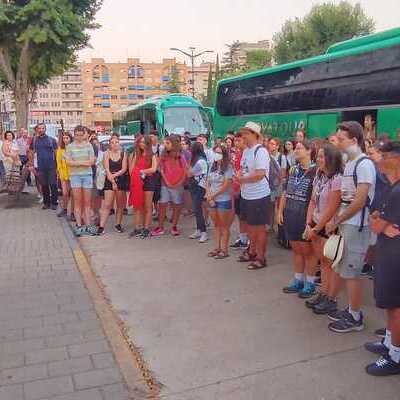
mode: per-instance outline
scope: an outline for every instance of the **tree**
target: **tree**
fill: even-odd
[[[274,44],[274,60],[279,64],[309,57],[324,53],[331,44],[350,39],[354,37],[368,34],[373,32],[375,28],[375,23],[373,19],[368,17],[359,4],[353,5],[347,1],[343,1],[338,4],[326,3],[314,6],[308,14],[302,19],[289,20],[285,22],[280,32],[276,33],[273,38]]]
[[[270,67],[272,63],[272,52],[269,50],[263,49],[259,49],[257,50],[253,50],[247,51],[246,56],[246,70],[250,71],[252,70],[256,70],[268,67]]]
[[[76,51],[88,45],[89,37],[87,30],[99,27],[94,22],[95,15],[102,4],[102,0],[0,0],[0,85],[11,91],[15,99],[17,128],[26,127],[28,119],[28,107],[38,86],[47,84],[52,77],[61,74],[76,63]]]
[[[238,53],[240,50],[240,43],[237,39],[230,44],[228,44],[224,45],[228,48],[228,51],[224,53],[222,61],[223,67],[223,71],[229,73],[233,73],[241,68],[240,67],[238,60]]]
[[[180,81],[180,76],[179,71],[176,65],[175,64],[171,66],[170,73],[169,90],[167,90],[171,93],[180,93],[180,85],[182,84]]]
[[[212,104],[214,89],[214,79],[213,75],[212,64],[210,63],[209,73],[208,75],[207,94],[204,100],[203,99],[203,104],[206,106],[211,106]]]

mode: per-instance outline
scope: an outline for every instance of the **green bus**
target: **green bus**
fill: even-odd
[[[131,106],[123,110],[113,113],[113,131],[122,135],[126,135],[147,134],[151,131],[156,130],[160,138],[173,134],[177,134],[182,135],[186,132],[190,132],[191,136],[195,137],[200,134],[205,134],[210,137],[211,133],[211,129],[210,120],[206,111],[202,104],[191,97],[181,94],[170,94],[150,98],[142,103]]]
[[[215,137],[223,137],[229,131],[236,131],[249,120],[260,123],[265,134],[286,139],[292,137],[297,130],[305,129],[309,137],[325,137],[335,131],[338,123],[344,120],[355,120],[363,124],[368,115],[375,123],[375,131],[380,134],[386,133],[394,138],[400,127],[400,27],[390,30],[357,38],[336,44],[331,46],[324,55],[273,67],[235,77],[224,79],[218,82],[214,110],[213,128]]]

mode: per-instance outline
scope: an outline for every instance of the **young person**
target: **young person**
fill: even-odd
[[[317,260],[312,250],[311,242],[305,240],[304,235],[308,206],[311,198],[313,183],[316,173],[316,168],[313,162],[312,146],[309,141],[305,140],[296,144],[295,153],[297,164],[290,169],[286,191],[283,193],[279,208],[277,221],[279,225],[284,225],[286,236],[289,241],[293,251],[294,267],[294,278],[289,285],[283,288],[283,293],[297,293],[300,298],[308,298],[315,294],[315,285]]]
[[[140,237],[144,239],[150,237],[151,233],[150,228],[152,215],[153,199],[156,188],[155,174],[157,170],[157,157],[152,148],[152,141],[150,137],[140,135],[136,138],[135,145],[135,149],[130,161],[130,190],[129,203],[134,209],[134,230],[130,233],[130,237]]]
[[[376,172],[374,164],[363,152],[364,146],[363,128],[358,122],[350,121],[339,124],[337,134],[339,142],[339,148],[347,154],[348,158],[343,175],[341,187],[341,206],[338,216],[334,221],[327,224],[326,229],[328,234],[335,232],[338,227],[344,242],[344,250],[342,259],[333,272],[334,280],[339,287],[340,280],[345,280],[349,304],[344,310],[328,313],[328,317],[333,321],[329,326],[330,331],[341,333],[364,330],[364,317],[361,310],[362,300],[362,284],[360,279],[365,257],[370,241],[371,234],[368,225],[369,207],[374,197],[376,181]]]
[[[187,164],[181,152],[181,143],[180,136],[176,135],[169,135],[164,142],[164,149],[160,157],[160,170],[162,179],[161,196],[159,203],[159,226],[152,232],[152,236],[160,236],[165,234],[164,225],[168,203],[172,203],[173,212],[171,234],[175,236],[181,235],[177,227],[183,203],[183,185],[187,175]]]
[[[216,246],[214,250],[208,253],[208,256],[217,259],[222,259],[229,256],[228,250],[230,235],[230,229],[233,221],[234,215],[232,207],[232,185],[233,170],[230,164],[229,149],[223,146],[214,146],[214,162],[207,177],[206,186],[206,197],[209,207],[209,212],[215,227],[215,236]]]
[[[69,167],[66,162],[65,155],[66,148],[72,141],[72,136],[69,132],[64,132],[61,137],[61,141],[59,146],[56,152],[57,172],[58,178],[60,182],[62,191],[62,203],[60,212],[56,215],[59,217],[67,217],[68,213],[68,207],[70,199],[71,188],[70,183],[70,172]]]
[[[190,216],[193,214],[192,207],[191,195],[190,194],[188,182],[188,178],[187,177],[184,183],[184,190],[183,199],[184,215],[186,216]],[[185,136],[181,138],[182,155],[184,156],[184,157],[187,164],[190,165],[192,155],[191,152],[191,142],[189,138]]]
[[[124,209],[127,201],[126,193],[129,189],[128,164],[127,155],[120,144],[119,136],[114,134],[110,138],[108,150],[104,153],[103,160],[103,164],[106,174],[104,186],[104,203],[100,210],[100,221],[98,231],[99,236],[104,233],[105,226],[111,210],[116,202],[116,213],[115,211],[116,221],[115,230],[119,233],[123,233],[122,221]]]
[[[300,142],[301,143],[307,138],[306,131],[304,129],[300,129],[296,131],[295,135],[295,139],[296,143]]]
[[[235,213],[239,220],[239,236],[235,242],[230,246],[234,249],[247,249],[248,245],[248,240],[247,229],[245,221],[241,218],[240,207],[241,201],[240,188],[240,184],[236,181],[232,181],[232,193]],[[235,134],[235,152],[231,160],[231,164],[234,170],[234,174],[237,175],[240,173],[240,165],[243,151],[247,148],[241,132],[240,131]]]
[[[400,374],[400,275],[399,268],[400,244],[400,141],[384,144],[381,149],[383,158],[379,163],[379,170],[386,175],[390,183],[390,187],[385,194],[385,198],[380,210],[374,211],[370,217],[370,228],[378,235],[375,270],[375,298],[377,307],[387,310],[387,327],[384,338],[381,342],[367,343],[364,347],[369,351],[381,356],[376,362],[366,366],[366,372],[371,375],[378,376],[384,376]]]
[[[189,237],[192,239],[199,239],[200,244],[206,242],[208,239],[206,228],[206,224],[203,211],[203,204],[206,192],[206,182],[208,171],[208,165],[206,156],[204,152],[204,148],[202,144],[197,142],[192,145],[192,156],[189,171],[188,169],[189,185],[189,189],[192,200],[193,210],[196,220],[196,231]]]
[[[24,166],[28,163],[28,153],[32,140],[28,133],[28,130],[25,128],[21,128],[18,137],[16,141],[19,149],[19,155],[21,163],[21,171]],[[26,181],[29,187],[32,185],[30,172],[29,174]]]
[[[287,140],[285,143],[284,150],[284,154],[286,157],[286,158],[288,165],[288,169],[289,169],[294,166],[296,162],[294,152],[295,143],[291,140]]]
[[[85,140],[86,128],[82,126],[77,126],[74,131],[74,141],[66,147],[65,158],[70,170],[70,180],[74,205],[74,215],[76,219],[76,225],[74,232],[76,236],[80,236],[86,233],[93,235],[97,235],[97,227],[91,225],[91,206],[93,182],[92,167],[95,162],[95,157],[92,145]]]
[[[257,270],[266,267],[266,255],[268,235],[266,228],[270,223],[270,214],[271,200],[270,196],[271,192],[267,177],[269,176],[270,158],[267,150],[259,143],[263,138],[260,125],[253,122],[249,122],[240,130],[247,146],[243,153],[241,160],[241,171],[233,178],[240,184],[242,200],[240,206],[242,218],[245,221],[250,241],[249,249],[243,253],[239,260],[241,262],[251,262],[248,266],[248,270]]]
[[[342,163],[342,156],[339,150],[331,144],[327,144],[319,150],[317,157],[317,164],[318,168],[316,176],[313,183],[313,191],[307,214],[307,225],[304,234],[305,239],[311,241],[312,248],[314,255],[321,262],[321,284],[319,292],[314,298],[306,301],[306,306],[312,309],[317,314],[325,314],[336,309],[336,293],[331,293],[331,268],[332,262],[323,255],[324,246],[328,237],[325,231],[326,224],[334,218],[340,206],[341,200],[341,182],[343,170]]]

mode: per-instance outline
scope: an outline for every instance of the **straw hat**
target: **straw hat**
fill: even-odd
[[[323,253],[325,257],[332,261],[332,267],[333,269],[338,265],[341,260],[343,256],[344,246],[344,240],[342,236],[340,235],[331,235],[324,245]]]
[[[263,136],[262,134],[262,130],[261,125],[260,125],[257,123],[250,121],[246,123],[245,126],[240,129],[241,131],[244,130],[250,131],[258,136],[259,138]]]

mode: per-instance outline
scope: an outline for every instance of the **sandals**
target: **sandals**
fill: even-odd
[[[214,250],[209,252],[208,255],[208,257],[214,257],[218,256],[221,251],[221,249],[214,249]]]
[[[245,263],[251,262],[256,260],[256,255],[254,255],[250,254],[248,250],[245,251],[241,254],[243,255],[240,255],[237,261],[240,262],[247,262]]]
[[[227,252],[220,250],[218,254],[214,257],[217,261],[218,260],[224,259],[229,257],[229,254]]]
[[[258,270],[266,267],[267,265],[265,260],[256,259],[248,265],[247,269],[250,270]]]

